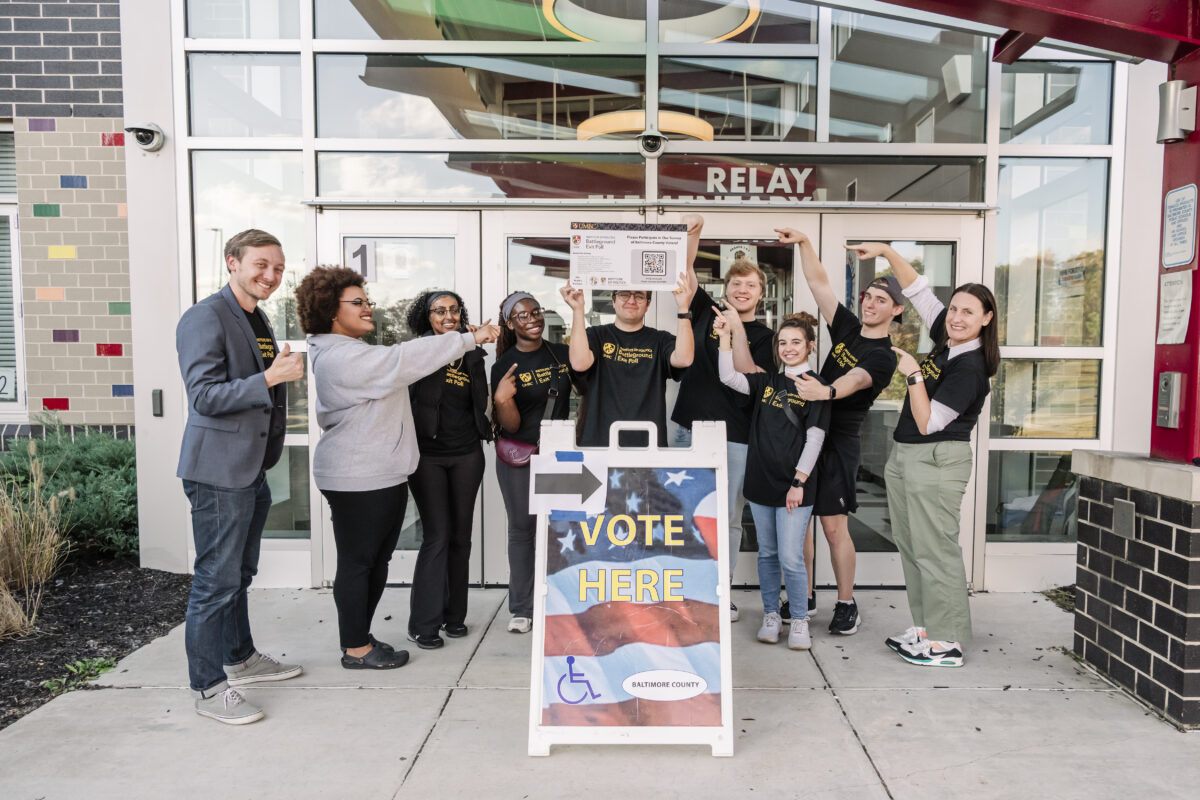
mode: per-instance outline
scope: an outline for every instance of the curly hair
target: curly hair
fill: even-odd
[[[365,287],[365,279],[358,271],[339,266],[317,266],[305,276],[296,289],[297,310],[302,330],[308,334],[330,333],[333,319],[338,315],[342,293],[349,286]]]
[[[406,319],[406,323],[411,332],[416,336],[423,336],[432,331],[432,326],[429,320],[430,314],[430,306],[433,299],[441,295],[448,295],[454,298],[461,311],[459,332],[466,332],[469,321],[467,309],[460,295],[450,290],[429,290],[418,296],[408,308]]]
[[[810,350],[810,355],[816,344],[816,328],[818,321],[816,317],[807,312],[800,312],[787,315],[781,322],[774,337],[775,352],[774,356],[777,366],[782,363],[778,354],[779,337],[786,328],[797,328],[803,332],[809,344]]]

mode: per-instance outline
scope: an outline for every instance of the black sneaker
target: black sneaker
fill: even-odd
[[[852,599],[849,603],[838,601],[835,606],[832,620],[829,626],[829,633],[848,635],[856,633],[859,627],[861,620],[856,603]]]
[[[410,632],[407,637],[410,641],[415,643],[419,648],[428,650],[440,648],[444,646],[444,641],[439,635],[435,634],[430,635],[414,634]]]
[[[442,628],[446,635],[452,638],[460,638],[468,635],[468,627],[463,623],[443,623]]]
[[[787,600],[783,600],[780,606],[780,610],[781,622],[785,624],[790,624],[792,621],[790,607],[790,602]]]

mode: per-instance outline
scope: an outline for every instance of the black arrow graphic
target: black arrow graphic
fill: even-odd
[[[579,494],[581,504],[585,501],[601,486],[601,482],[585,465],[581,465],[581,472],[577,474],[573,473],[553,473],[536,475],[534,494]]]

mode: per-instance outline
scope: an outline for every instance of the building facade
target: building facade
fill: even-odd
[[[889,240],[946,292],[967,279],[986,282],[998,295],[1004,361],[975,440],[976,468],[964,502],[961,537],[969,575],[976,589],[1017,590],[1073,582],[1076,532],[1072,449],[1147,451],[1151,416],[1155,287],[1141,255],[1157,248],[1162,149],[1154,143],[1155,93],[1166,67],[1046,41],[1009,67],[988,58],[998,30],[873,2],[646,3],[645,14],[613,15],[613,4],[580,2],[427,4],[373,0],[127,0],[122,3],[124,118],[82,120],[85,98],[58,116],[48,111],[58,94],[11,106],[17,156],[41,164],[18,173],[21,258],[24,363],[33,404],[65,395],[44,379],[48,358],[94,375],[67,413],[109,413],[100,401],[131,403],[137,424],[143,559],[147,565],[184,571],[190,565],[187,504],[173,474],[186,408],[170,338],[182,310],[223,285],[221,244],[237,231],[254,225],[279,235],[289,262],[288,288],[317,263],[345,263],[367,273],[383,341],[402,340],[405,304],[426,287],[455,288],[477,320],[495,316],[499,301],[515,288],[533,292],[549,312],[548,334],[561,337],[567,312],[556,292],[568,273],[567,229],[572,220],[674,221],[694,210],[707,218],[698,272],[715,294],[724,268],[739,251],[762,263],[771,279],[762,317],[769,325],[794,308],[814,309],[794,251],[774,243],[774,227],[805,229],[850,306],[882,265],[847,260],[843,244]],[[326,509],[309,476],[310,449],[319,436],[303,383],[292,387],[285,457],[270,475],[274,498],[260,579],[275,585],[320,585],[332,578],[335,556]],[[878,401],[864,429],[864,461],[853,527],[864,586],[902,583],[888,535],[882,472],[902,395],[897,385]],[[504,508],[489,467],[478,512],[472,577],[485,585],[507,583]],[[125,125],[158,125],[166,146],[151,153],[124,139],[127,199],[117,202],[101,157],[34,149],[91,147],[85,136],[99,125],[97,149],[114,146]],[[110,233],[129,227],[128,295],[109,298]],[[305,346],[286,287],[268,305],[278,337],[300,352]],[[421,524],[411,508],[391,578],[409,577]],[[928,349],[914,317],[906,316],[895,338],[911,351]],[[107,317],[131,300],[129,340],[110,334]],[[93,366],[94,359],[130,359],[133,379]],[[611,320],[611,309],[597,293],[588,311],[593,322]],[[77,327],[58,317],[55,303],[79,303]],[[42,3],[40,8],[95,6],[94,22],[116,4]],[[736,582],[755,583],[753,558],[741,558]],[[36,48],[75,47],[43,30]],[[670,310],[656,303],[657,326],[673,327]],[[41,290],[62,289],[60,300],[38,300]],[[820,554],[817,580],[833,582]],[[97,355],[111,343],[123,346],[118,356]],[[94,396],[111,376],[111,398]],[[37,213],[57,201],[58,218]],[[751,526],[742,549],[755,548]]]

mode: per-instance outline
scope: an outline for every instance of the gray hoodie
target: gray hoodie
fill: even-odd
[[[308,337],[308,350],[317,421],[323,433],[315,446],[313,472],[318,489],[336,491],[369,491],[404,483],[417,466],[419,457],[407,387],[477,347],[472,333],[425,337],[393,346],[376,346],[339,334],[321,334]]]

